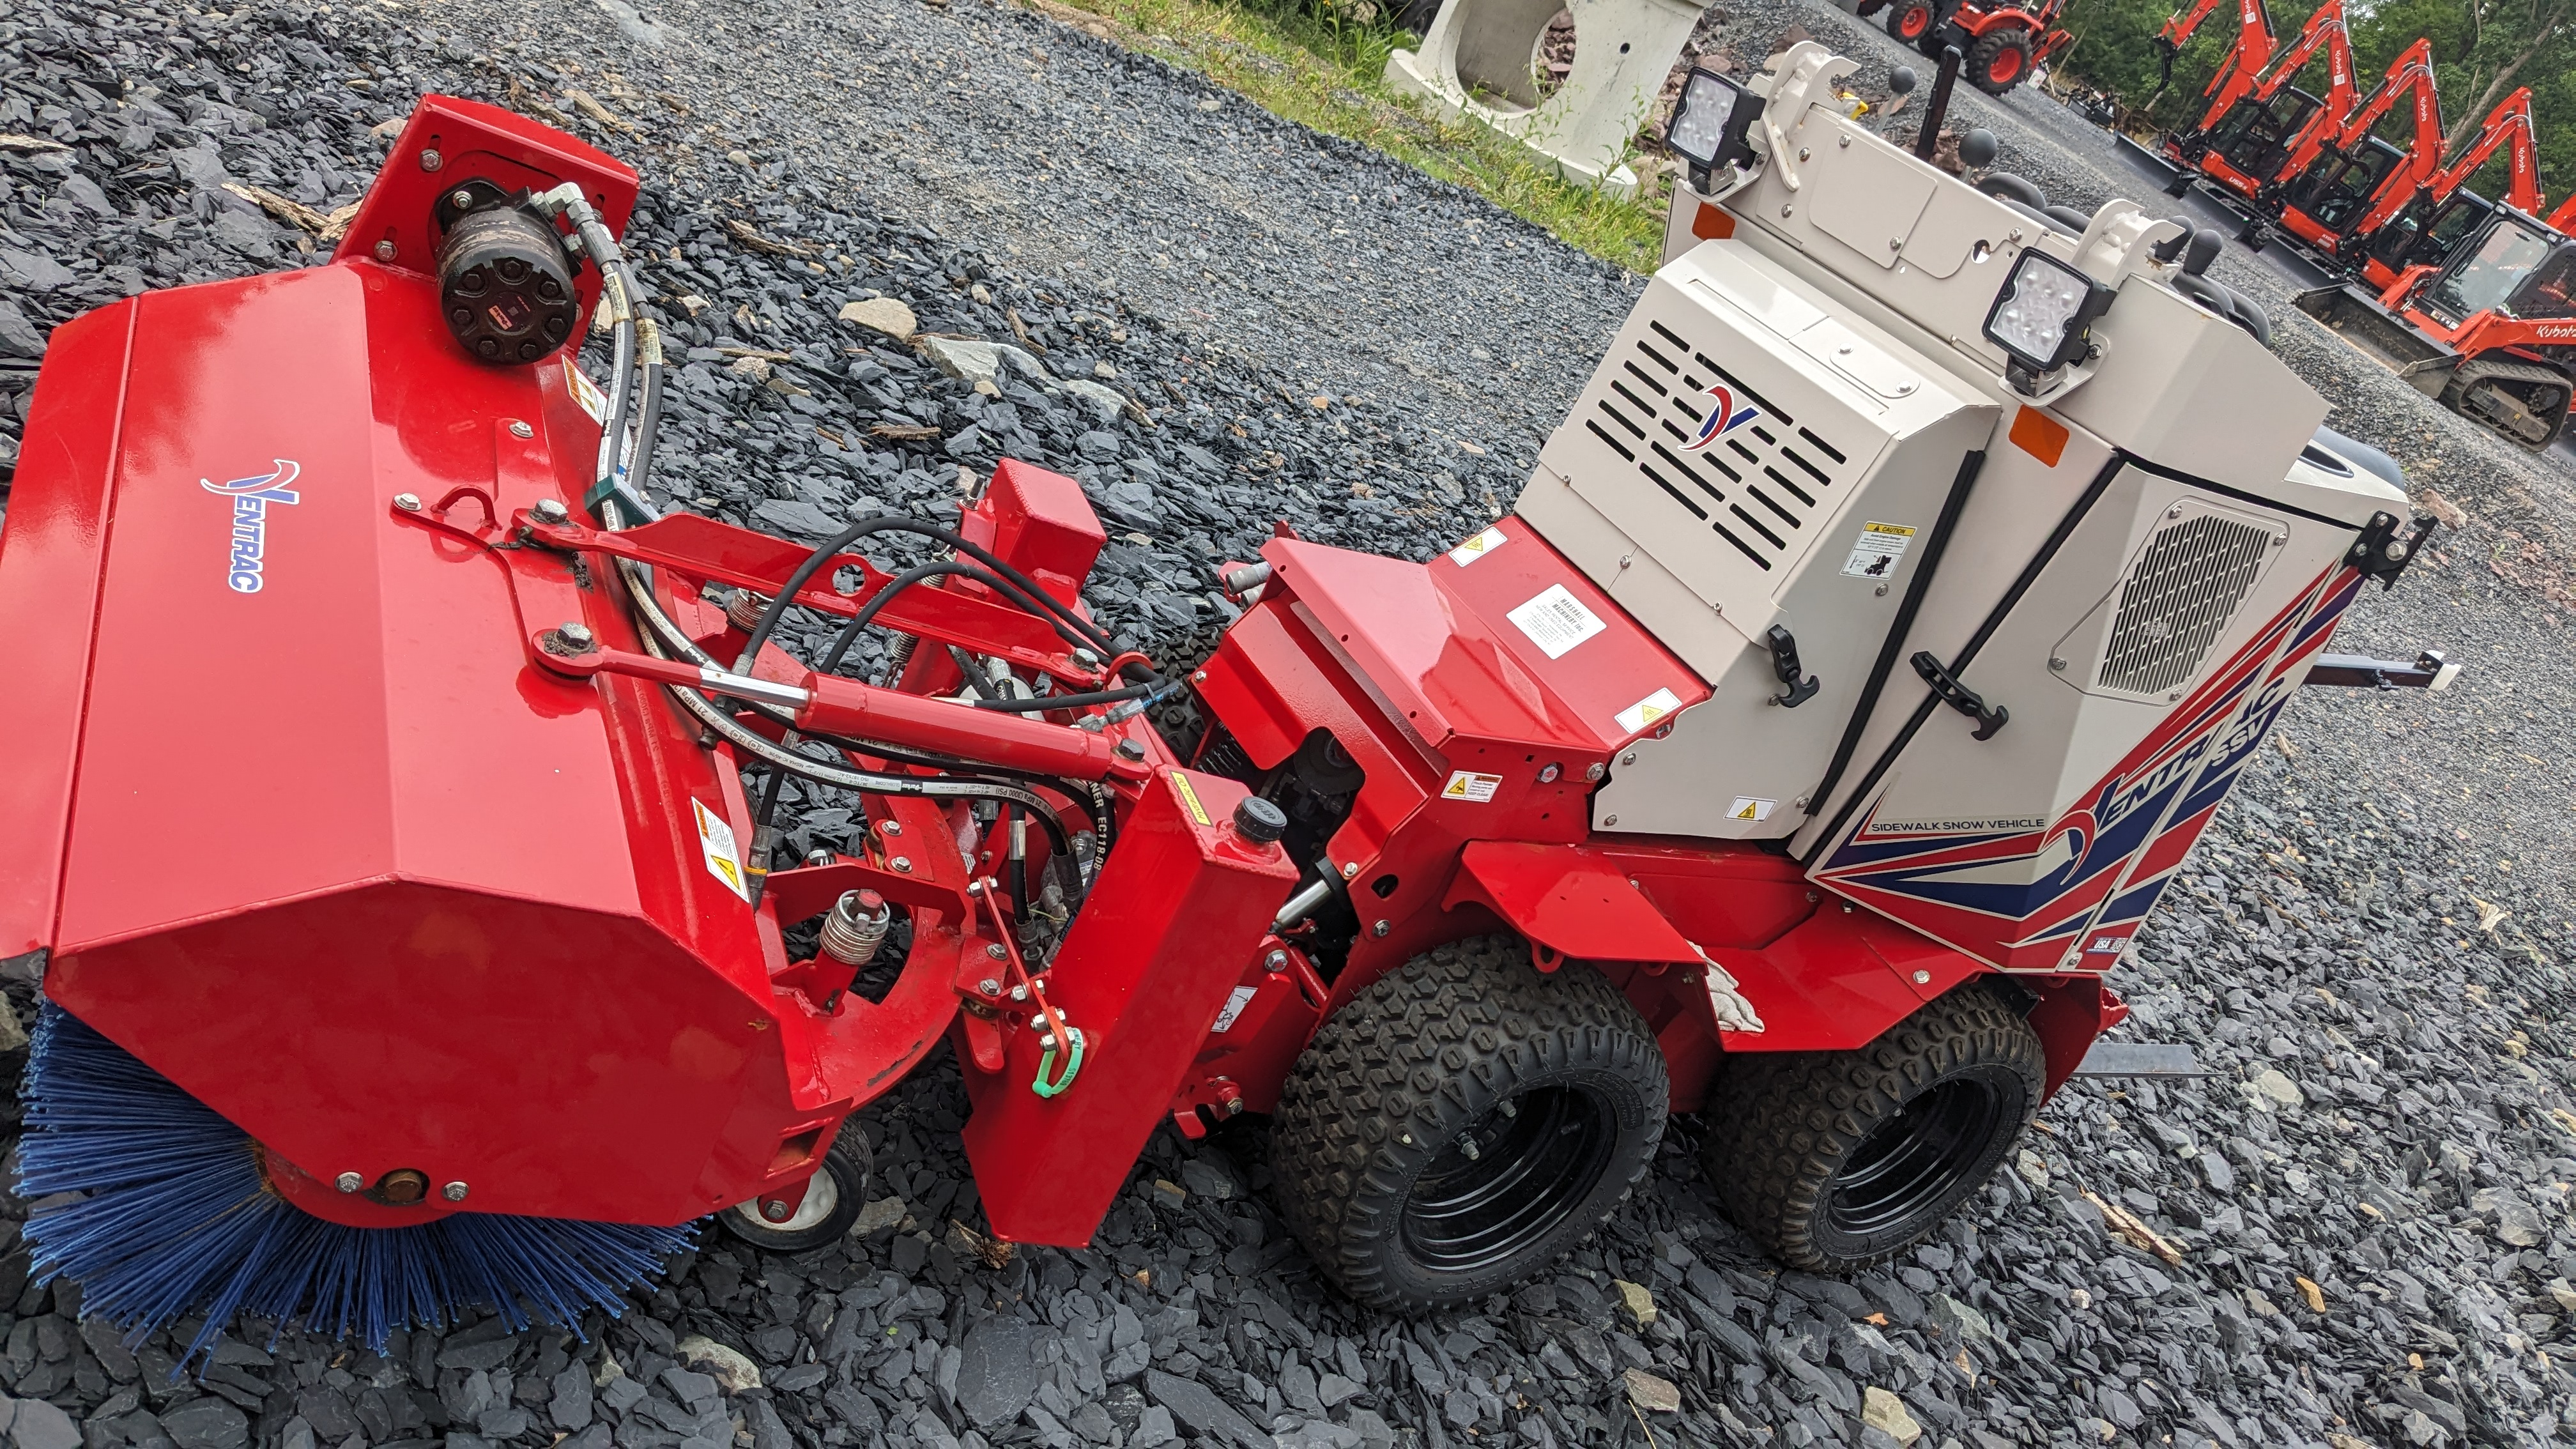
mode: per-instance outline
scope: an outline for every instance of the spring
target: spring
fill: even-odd
[[[746,588],[737,587],[725,608],[726,619],[736,628],[747,633],[756,627],[762,615],[772,602],[770,598]]]
[[[901,677],[918,642],[917,637],[912,634],[897,632],[889,636],[886,647],[884,678],[885,687],[894,688],[900,685]]]
[[[826,916],[820,931],[819,949],[836,960],[855,969],[869,965],[887,935],[892,922],[891,910],[881,896],[871,889],[845,892]]]

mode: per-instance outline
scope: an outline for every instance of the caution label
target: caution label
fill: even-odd
[[[1730,806],[1728,818],[1735,822],[1763,822],[1776,806],[1776,800],[1751,797],[1737,797]]]
[[[1865,522],[1842,570],[1843,575],[1866,578],[1884,578],[1891,575],[1902,558],[1917,530],[1913,527],[1877,522]]]
[[[1441,793],[1441,799],[1474,803],[1488,803],[1493,799],[1504,778],[1499,775],[1456,770],[1449,777]]]
[[[718,813],[692,797],[691,801],[704,862],[707,870],[747,903],[750,898],[732,827]]]
[[[1506,615],[1552,661],[1605,629],[1607,625],[1562,585],[1553,585]]]
[[[564,367],[568,388],[575,401],[595,423],[603,425],[607,400],[604,394],[584,373],[579,366],[567,361]]]
[[[1489,527],[1449,551],[1448,556],[1453,563],[1461,567],[1469,565],[1506,543],[1508,538],[1499,528]]]
[[[1615,717],[1619,729],[1625,734],[1634,734],[1646,730],[1680,710],[1680,701],[1669,688],[1659,688],[1644,699],[1618,713]]]
[[[1226,1033],[1258,993],[1258,987],[1246,985],[1234,988],[1212,1027],[1213,1033]]]
[[[1184,772],[1175,769],[1169,776],[1172,786],[1192,818],[1201,826],[1208,826],[1212,824],[1211,818],[1199,799]]]

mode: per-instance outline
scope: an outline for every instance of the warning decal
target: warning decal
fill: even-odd
[[[1489,527],[1447,552],[1452,563],[1462,567],[1471,564],[1508,541],[1506,535],[1497,528]]]
[[[1257,996],[1258,986],[1246,986],[1235,987],[1210,1030],[1215,1033],[1228,1032],[1245,1008]]]
[[[1446,800],[1486,803],[1491,801],[1504,779],[1499,775],[1456,770],[1449,777],[1439,797]]]
[[[1208,826],[1213,823],[1183,771],[1175,770],[1170,773],[1171,783],[1191,817],[1201,826]]]
[[[1506,615],[1550,660],[1560,658],[1580,643],[1603,631],[1607,626],[1560,583],[1550,587]]]
[[[594,423],[604,423],[607,401],[606,397],[578,366],[567,361],[564,368],[569,391],[583,411],[593,419]]]
[[[1728,820],[1736,822],[1763,822],[1777,805],[1775,800],[1750,797],[1737,797],[1729,808]]]
[[[691,802],[706,869],[748,903],[750,896],[738,855],[735,835],[729,823],[704,804],[692,798]]]
[[[1668,688],[1659,688],[1644,699],[1615,715],[1616,722],[1623,733],[1633,734],[1643,731],[1676,712],[1680,707],[1679,698]]]
[[[1892,574],[1905,553],[1917,530],[1913,527],[1877,522],[1865,522],[1841,572],[1847,576],[1867,578],[1884,578]]]

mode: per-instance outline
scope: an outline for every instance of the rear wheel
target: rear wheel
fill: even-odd
[[[1975,40],[1968,51],[1965,68],[1968,80],[1981,90],[2000,96],[2022,82],[2031,68],[2031,40],[2026,31],[2008,28],[1995,30]]]
[[[1713,1094],[1705,1168],[1728,1215],[1783,1263],[1803,1269],[1847,1274],[1884,1261],[1923,1238],[1989,1179],[2038,1107],[2046,1083],[2042,1047],[2029,1025],[1986,987],[1971,982],[1933,1001],[1865,1047],[1841,1052],[1744,1054],[1733,1058]]]
[[[1935,17],[1936,7],[1932,0],[1891,0],[1883,16],[1883,25],[1891,36],[1908,45],[1918,45],[1931,28]]]
[[[1668,1100],[1667,1074],[1652,1031],[1623,995],[1596,971],[1574,963],[1542,976],[1519,939],[1501,936],[1442,945],[1369,986],[1323,1025],[1284,1086],[1271,1141],[1282,1214],[1324,1272],[1352,1298],[1372,1306],[1413,1313],[1481,1298],[1531,1277],[1594,1231],[1643,1173],[1661,1138]]]

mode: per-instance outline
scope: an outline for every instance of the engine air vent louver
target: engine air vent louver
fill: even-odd
[[[2121,587],[2111,636],[2096,677],[2097,687],[2142,695],[2166,695],[2183,687],[2195,674],[2255,582],[2272,539],[2272,531],[2240,519],[2214,514],[2197,514],[2161,528],[2141,552]]]
[[[1597,416],[1585,419],[1587,429],[1702,527],[1709,528],[1765,573],[1802,554],[1801,534],[1813,517],[1832,506],[1828,494],[1847,467],[1846,453],[1806,427],[1660,320],[1614,361],[1608,389],[1596,399]],[[1722,392],[1744,420],[1731,427],[1709,417]]]

